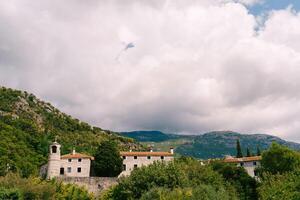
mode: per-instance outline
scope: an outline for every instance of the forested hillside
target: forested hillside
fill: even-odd
[[[5,174],[9,171],[18,172],[23,176],[28,176],[32,174],[37,174],[39,167],[47,162],[48,148],[49,144],[57,137],[58,141],[62,144],[62,153],[68,153],[75,145],[77,151],[87,153],[93,155],[98,145],[101,141],[110,139],[116,141],[121,149],[138,148],[142,147],[129,138],[123,137],[116,133],[96,127],[93,127],[88,124],[61,112],[50,104],[40,100],[32,94],[26,92],[0,87],[0,176]]]

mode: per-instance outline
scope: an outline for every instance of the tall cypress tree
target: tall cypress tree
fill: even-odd
[[[258,145],[257,147],[257,151],[256,155],[259,156],[261,155],[261,151]]]
[[[236,146],[236,150],[237,152],[236,157],[238,158],[242,158],[243,156],[241,148],[239,139],[237,139]]]
[[[251,157],[252,156],[251,152],[249,148],[247,148],[247,157]]]

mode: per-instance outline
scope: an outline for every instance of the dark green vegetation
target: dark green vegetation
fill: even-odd
[[[160,199],[164,199],[168,200],[175,199],[183,199],[187,200],[192,199],[198,199],[231,200],[238,199],[237,193],[234,187],[225,181],[220,174],[208,166],[201,166],[198,160],[186,158],[182,158],[168,164],[157,162],[147,167],[142,167],[134,170],[130,176],[121,180],[119,184],[113,188],[104,195],[103,199],[116,199],[120,200],[135,199],[153,200]]]
[[[259,170],[261,180],[260,187],[258,188],[260,200],[299,200],[300,198],[300,153],[292,150],[280,145],[274,143],[268,151],[263,152],[262,157],[262,166]]]
[[[0,200],[60,200],[70,199],[75,200],[88,200],[93,198],[86,190],[77,186],[68,184],[62,184],[61,182],[57,182],[53,180],[49,181],[42,180],[38,178],[22,178],[16,174],[12,174],[8,173],[5,177],[0,177]]]
[[[121,173],[123,164],[122,158],[121,158],[119,150],[116,143],[113,141],[103,141],[105,142],[101,142],[97,150],[95,155],[94,168],[96,176],[107,177],[115,177],[119,175]]]
[[[234,164],[227,164],[220,161],[215,161],[203,166],[199,161],[192,158],[182,157],[171,162],[167,163],[157,162],[148,166],[135,169],[129,177],[122,178],[119,184],[107,191],[102,197],[103,200],[113,199],[122,200],[132,199],[155,200],[216,200],[236,199],[245,200],[300,200],[300,165],[299,167],[300,153],[278,144],[273,143],[269,149],[263,152],[262,157],[262,166],[258,169],[260,173],[259,177],[260,181],[250,177],[242,167],[238,167]],[[272,168],[268,165],[273,164],[273,157],[276,157],[277,164]]]
[[[26,92],[0,87],[0,176],[4,175],[10,171],[19,173],[23,177],[27,177],[32,174],[37,175],[40,166],[47,162],[48,150],[49,145],[58,135],[58,142],[62,144],[62,154],[69,153],[74,146],[76,146],[76,151],[94,155],[98,146],[101,141],[113,140],[117,143],[120,149],[139,148],[140,146],[134,143],[132,139],[123,137],[110,131],[103,130],[97,127],[92,127],[88,124],[63,113],[49,104],[38,99],[33,95]]]
[[[239,139],[242,150],[243,155],[247,155],[247,149],[248,147],[250,152],[257,152],[257,148],[264,150],[269,148],[273,141],[275,142],[296,150],[300,150],[300,144],[285,141],[277,137],[269,135],[261,134],[255,134],[251,135],[245,134],[240,134],[235,132],[227,131],[210,132],[202,135],[194,136],[185,136],[170,134],[165,134],[161,132],[153,131],[147,132],[136,131],[138,132],[131,132],[126,134],[126,136],[136,139],[139,141],[148,142],[145,144],[153,144],[154,148],[163,149],[168,149],[170,145],[175,147],[175,152],[182,155],[187,156],[192,156],[196,158],[208,159],[209,158],[222,158],[226,155],[236,155],[236,143],[237,139]],[[160,142],[155,142],[158,140]]]
[[[242,158],[243,156],[242,149],[241,148],[239,138],[236,143],[236,150],[237,152],[236,157],[238,158]],[[249,151],[248,147],[247,150]]]

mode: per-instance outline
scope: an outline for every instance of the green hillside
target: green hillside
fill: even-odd
[[[77,151],[87,153],[93,155],[99,143],[104,140],[111,139],[117,141],[121,149],[138,148],[142,147],[138,144],[134,143],[133,139],[123,137],[116,133],[96,127],[93,127],[88,124],[61,112],[50,104],[40,100],[32,94],[26,92],[0,87],[0,172],[0,176],[5,174],[9,171],[19,172],[23,176],[28,176],[32,174],[37,174],[39,167],[47,162],[48,150],[49,144],[57,137],[62,146],[62,153],[68,153],[75,145]]]
[[[175,147],[175,152],[181,155],[204,159],[213,158],[221,158],[227,155],[236,155],[236,140],[239,139],[243,150],[243,153],[246,154],[246,149],[248,148],[253,152],[251,153],[255,153],[258,146],[261,150],[266,149],[274,142],[287,146],[293,149],[300,150],[300,144],[295,143],[286,141],[274,136],[263,134],[242,134],[230,131],[221,131],[211,132],[196,136],[195,135],[189,136],[183,135],[167,134],[157,131],[147,132],[147,137],[145,137],[145,133],[140,131],[135,131],[130,133],[126,133],[126,136],[131,137],[147,145],[151,145],[157,150],[167,150],[170,146]]]

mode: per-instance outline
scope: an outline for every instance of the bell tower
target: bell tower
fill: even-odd
[[[47,178],[50,179],[54,177],[58,177],[60,174],[61,155],[60,149],[61,145],[55,141],[51,144],[49,149],[50,151],[48,161],[48,163]]]

